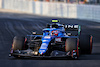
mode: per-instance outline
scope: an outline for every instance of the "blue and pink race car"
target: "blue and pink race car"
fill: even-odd
[[[9,56],[13,56],[17,58],[33,57],[47,58],[58,57],[62,57],[69,58],[78,59],[81,54],[91,54],[92,50],[92,47],[93,39],[92,35],[82,34],[81,36],[81,26],[76,24],[72,25],[66,24],[59,24],[59,20],[52,20],[52,24],[47,24],[46,28],[44,29],[43,30],[43,34],[39,35],[35,33],[37,32],[32,32],[32,35],[27,35],[26,37],[20,36],[15,36],[13,40],[12,48],[11,48]]]

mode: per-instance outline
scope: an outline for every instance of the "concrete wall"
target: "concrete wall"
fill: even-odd
[[[0,0],[0,8],[2,8],[2,0]]]
[[[3,1],[2,5],[3,3],[2,8],[5,9],[9,9],[19,11],[30,13],[33,13],[33,8],[32,10],[33,5],[32,1],[24,0],[3,0]]]
[[[100,18],[99,20],[100,16],[100,6],[98,5],[81,5],[73,4],[59,3],[45,2],[41,2],[37,1],[35,2],[31,0],[2,0],[2,8],[4,9],[8,9],[20,11],[28,13],[38,14],[39,15],[51,16],[55,17],[53,16],[57,17],[72,18],[82,19],[96,21],[100,22]],[[1,2],[1,0],[0,0],[0,4]]]
[[[77,18],[82,19],[91,20],[100,22],[100,6],[98,5],[77,5]]]

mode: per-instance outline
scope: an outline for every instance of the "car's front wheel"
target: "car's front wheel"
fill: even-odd
[[[66,38],[65,47],[65,51],[68,52],[70,51],[71,53],[71,57],[74,59],[78,59],[79,57],[79,52],[78,48],[79,46],[79,39],[75,38],[68,38],[67,40]]]
[[[12,49],[15,50],[22,50],[24,48],[25,38],[26,37],[16,36],[15,36],[13,40]]]

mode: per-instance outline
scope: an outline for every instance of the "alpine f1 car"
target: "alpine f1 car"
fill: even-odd
[[[12,46],[9,56],[13,56],[18,58],[19,56],[19,58],[22,57],[42,57],[40,58],[44,57],[42,58],[49,57],[49,58],[56,57],[70,57],[74,59],[78,59],[79,57],[79,55],[84,54],[91,54],[92,50],[92,43],[93,39],[92,35],[86,35],[88,34],[81,35],[81,26],[76,24],[74,25],[64,24],[60,24],[59,25],[58,20],[52,20],[52,24],[47,24],[46,28],[44,29],[43,30],[43,34],[41,35],[36,34],[36,32],[32,32],[32,34],[31,35],[27,35],[26,37],[19,36],[15,36],[13,40]]]

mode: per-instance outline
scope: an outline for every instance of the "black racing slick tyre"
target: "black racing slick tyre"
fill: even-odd
[[[13,40],[12,49],[15,50],[22,50],[24,46],[25,38],[26,37],[16,36],[15,36]]]
[[[71,53],[71,57],[74,59],[78,59],[79,57],[79,49],[78,51],[79,43],[79,39],[75,38],[68,38],[67,40],[66,38],[65,46],[65,50],[66,52],[70,51]]]
[[[80,38],[80,42],[79,47],[80,45],[80,50],[81,54],[91,54],[92,52],[92,47],[93,41],[93,37],[89,35],[81,35]]]
[[[77,46],[76,47],[77,41],[77,39],[75,38],[68,38],[67,40],[66,38],[65,46],[65,50],[66,52],[74,50],[76,50]]]

